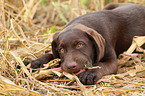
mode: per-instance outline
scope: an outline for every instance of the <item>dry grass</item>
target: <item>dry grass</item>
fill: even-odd
[[[61,30],[65,24],[74,18],[83,14],[90,12],[101,10],[104,6],[106,4],[111,1],[118,2],[131,2],[135,3],[144,4],[145,0],[85,0],[79,1],[81,0],[1,0],[0,3],[1,10],[0,11],[0,72],[0,95],[12,96],[19,95],[17,96],[29,95],[38,96],[45,95],[54,96],[58,95],[59,96],[68,95],[89,96],[98,95],[113,96],[111,95],[118,96],[137,96],[135,95],[143,96],[145,93],[145,61],[144,50],[138,47],[145,43],[145,37],[140,37],[135,39],[133,44],[128,51],[121,55],[119,61],[118,59],[119,65],[119,69],[118,74],[105,76],[95,85],[90,86],[86,86],[82,85],[76,76],[65,72],[59,72],[51,69],[47,70],[45,69],[40,69],[33,73],[31,69],[28,70],[24,65],[22,61],[25,60],[32,60],[37,58],[46,52],[51,51],[51,47],[50,44],[52,40],[52,36],[55,31]],[[57,64],[58,59],[52,61],[48,64],[50,68],[54,68],[54,63]],[[136,48],[138,46],[137,50],[141,51],[142,54],[132,53]],[[19,64],[22,68],[19,70],[15,67]],[[40,80],[42,81],[36,80],[44,78],[48,80]]]

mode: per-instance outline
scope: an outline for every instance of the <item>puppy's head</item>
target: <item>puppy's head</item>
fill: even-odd
[[[62,70],[67,71],[65,72],[76,73],[80,71],[80,70],[84,68],[85,64],[93,64],[94,62],[98,62],[104,55],[104,49],[105,41],[101,35],[99,33],[92,29],[88,27],[81,24],[74,24],[65,28],[63,31],[55,33],[54,36],[52,44],[52,51],[55,58],[60,58],[61,60],[61,66]]]

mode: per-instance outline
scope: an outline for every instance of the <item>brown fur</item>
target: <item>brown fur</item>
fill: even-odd
[[[52,50],[53,54],[46,54],[43,56],[35,60],[31,61],[32,63],[31,67],[34,68],[41,67],[42,64],[47,62],[55,58],[60,58],[61,60],[61,66],[62,70],[72,73],[76,73],[83,69],[85,64],[88,63],[93,65],[94,66],[98,65],[102,68],[100,69],[89,69],[83,72],[78,75],[79,78],[83,84],[93,84],[97,82],[102,76],[109,74],[116,73],[118,68],[117,61],[117,55],[118,55],[124,51],[126,51],[129,47],[131,43],[133,36],[138,36],[145,35],[145,7],[144,7],[140,5],[125,3],[127,4],[121,3],[122,4],[116,3],[110,3],[101,11],[86,14],[78,17],[73,20],[67,24],[65,28],[60,32],[55,33],[54,38],[52,44]]]

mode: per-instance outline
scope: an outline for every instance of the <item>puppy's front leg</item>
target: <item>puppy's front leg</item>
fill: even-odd
[[[53,54],[51,53],[47,53],[43,55],[37,59],[30,61],[23,61],[25,65],[29,65],[27,64],[31,63],[31,66],[30,67],[35,69],[38,68],[43,67],[43,64],[45,64],[54,59]]]
[[[112,53],[109,55],[105,58],[104,57],[104,61],[94,64],[95,65],[102,67],[99,69],[88,69],[85,71],[79,74],[78,76],[80,80],[83,84],[94,84],[105,75],[116,73],[117,73],[118,67],[116,54],[114,53]]]

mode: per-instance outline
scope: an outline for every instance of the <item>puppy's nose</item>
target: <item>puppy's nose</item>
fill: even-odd
[[[67,67],[69,71],[69,72],[74,73],[77,71],[77,66],[76,62],[72,62],[68,64]]]

